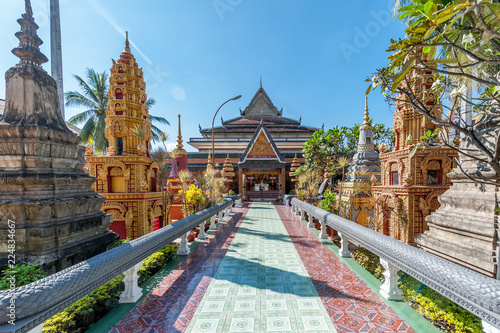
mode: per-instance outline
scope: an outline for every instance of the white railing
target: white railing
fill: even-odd
[[[189,231],[199,225],[203,229],[206,221],[217,214],[232,212],[233,201],[240,199],[240,195],[226,198],[223,202],[127,243],[98,255],[71,267],[25,286],[16,288],[14,293],[4,290],[0,292],[0,332],[26,332],[40,325],[46,320],[122,273],[125,273],[125,289],[121,302],[135,302],[142,294],[137,284],[137,270],[144,259],[177,239],[181,238],[179,254],[189,254],[186,237]],[[14,326],[8,322],[13,319]]]
[[[328,226],[336,230],[341,238],[339,255],[343,257],[349,257],[350,253],[347,247],[349,239],[380,257],[380,261],[385,269],[385,283],[381,287],[380,294],[388,299],[398,300],[402,298],[397,283],[398,278],[397,271],[401,270],[410,275],[481,318],[486,330],[492,331],[500,328],[500,281],[485,276],[392,238],[309,204],[294,198],[289,199],[292,212],[299,215],[301,220],[308,216],[310,222],[314,218],[320,222],[322,230]]]

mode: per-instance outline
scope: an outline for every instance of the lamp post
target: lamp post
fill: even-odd
[[[212,166],[215,170],[215,160],[214,141],[214,124],[215,118],[220,109],[227,103],[234,100],[237,100],[243,96],[239,95],[238,95],[226,101],[222,104],[221,104],[214,115],[212,123]]]

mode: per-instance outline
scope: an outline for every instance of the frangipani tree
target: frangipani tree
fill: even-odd
[[[450,147],[456,150],[463,155],[488,165],[498,174],[494,183],[499,184],[500,166],[500,131],[490,132],[494,137],[487,140],[479,134],[478,130],[487,122],[497,124],[500,118],[500,76],[498,75],[500,67],[500,3],[492,0],[416,0],[414,1],[397,1],[399,18],[406,21],[407,25],[405,38],[391,41],[388,67],[379,69],[370,79],[371,83],[367,93],[376,88],[381,90],[388,100],[395,105],[408,104],[417,112],[427,117],[433,124],[446,128],[439,136],[437,132],[428,131],[422,139],[425,143]],[[460,147],[450,141],[447,135],[451,131],[459,133],[478,154],[472,154],[471,148]],[[418,89],[422,84],[418,71],[427,71],[433,74],[433,83],[428,89],[422,90]],[[444,118],[438,117],[431,111],[437,102],[443,105]],[[467,175],[459,162],[458,167]],[[472,85],[476,88],[475,92],[471,92]]]

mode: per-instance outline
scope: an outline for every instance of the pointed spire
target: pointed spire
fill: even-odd
[[[207,167],[212,166],[212,162],[211,151],[209,147],[209,153],[207,161]]]
[[[128,35],[128,31],[126,31],[126,35],[125,48],[125,52],[131,53],[129,39]]]
[[[27,12],[23,14],[21,18],[17,20],[21,27],[21,30],[14,35],[20,40],[20,45],[12,50],[12,53],[21,59],[21,64],[30,64],[40,68],[42,63],[48,62],[47,57],[40,51],[39,46],[44,42],[37,36],[38,25],[34,22],[33,13],[30,0],[25,0],[25,10]]]
[[[179,113],[178,118],[178,135],[177,146],[176,144],[177,149],[182,149],[183,147],[183,142],[181,132],[181,116]]]
[[[364,119],[363,125],[372,125],[370,124],[369,111],[368,106],[367,97],[365,97],[365,103],[364,116],[363,121]]]
[[[31,4],[30,0],[25,0],[25,11],[27,16],[33,19],[33,13]]]
[[[260,87],[262,90],[262,75],[260,75]]]

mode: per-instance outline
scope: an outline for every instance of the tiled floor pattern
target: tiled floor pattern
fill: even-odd
[[[336,332],[332,322],[316,291],[312,282],[273,204],[268,202],[254,202],[248,212],[208,288],[188,327],[186,332]]]
[[[333,321],[338,332],[415,332],[396,313],[345,264],[303,223],[291,212],[290,207],[277,205],[276,208],[301,259],[319,294],[323,304]]]
[[[209,235],[209,238],[202,243],[184,260],[159,284],[117,324],[109,331],[114,333],[157,332],[184,332],[218,268],[223,260],[243,218],[248,210],[244,208],[234,209],[233,219],[223,229]]]

